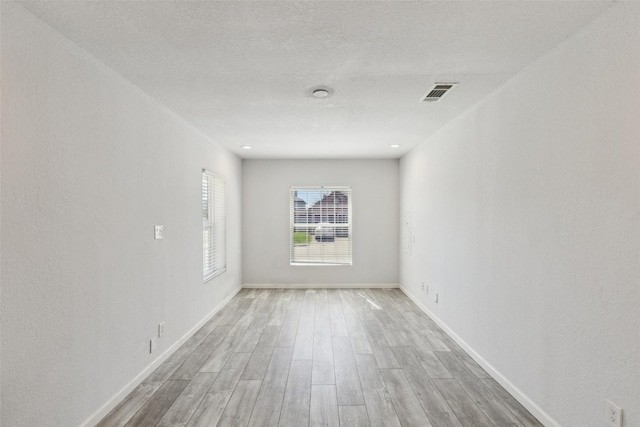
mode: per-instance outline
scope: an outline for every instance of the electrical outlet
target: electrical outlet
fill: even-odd
[[[162,337],[162,336],[164,333],[164,328],[165,322],[163,321],[158,324],[158,338]]]
[[[425,289],[425,285],[423,281],[421,284],[421,290],[424,291]]]
[[[164,238],[164,234],[163,225],[155,225],[154,228],[154,237],[157,241],[157,239],[162,239]]]
[[[606,401],[605,418],[607,426],[616,427],[622,427],[622,409],[607,399]]]
[[[155,337],[151,339],[150,342],[149,352],[152,353],[154,352],[156,348],[156,344],[157,338]]]

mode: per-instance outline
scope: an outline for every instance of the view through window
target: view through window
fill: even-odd
[[[290,191],[290,264],[295,265],[352,265],[352,220],[351,187],[292,187]]]

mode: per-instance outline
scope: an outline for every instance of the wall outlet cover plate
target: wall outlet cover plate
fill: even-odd
[[[606,399],[605,416],[606,426],[617,427],[622,427],[622,409],[610,401]]]
[[[163,239],[164,236],[163,225],[155,225],[154,228],[154,237],[156,240],[159,239]]]

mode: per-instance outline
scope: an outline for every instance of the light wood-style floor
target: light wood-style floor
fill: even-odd
[[[99,426],[375,426],[383,427],[406,426],[543,426],[478,365],[399,289],[297,290],[259,290],[243,289],[213,318],[100,422]]]

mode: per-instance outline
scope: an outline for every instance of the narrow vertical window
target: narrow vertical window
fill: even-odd
[[[220,274],[226,270],[226,226],[225,203],[225,181],[218,176],[208,171],[203,170],[202,177],[202,209],[203,231],[203,280],[206,281]]]
[[[292,187],[290,191],[290,265],[352,265],[352,218],[351,187]]]

